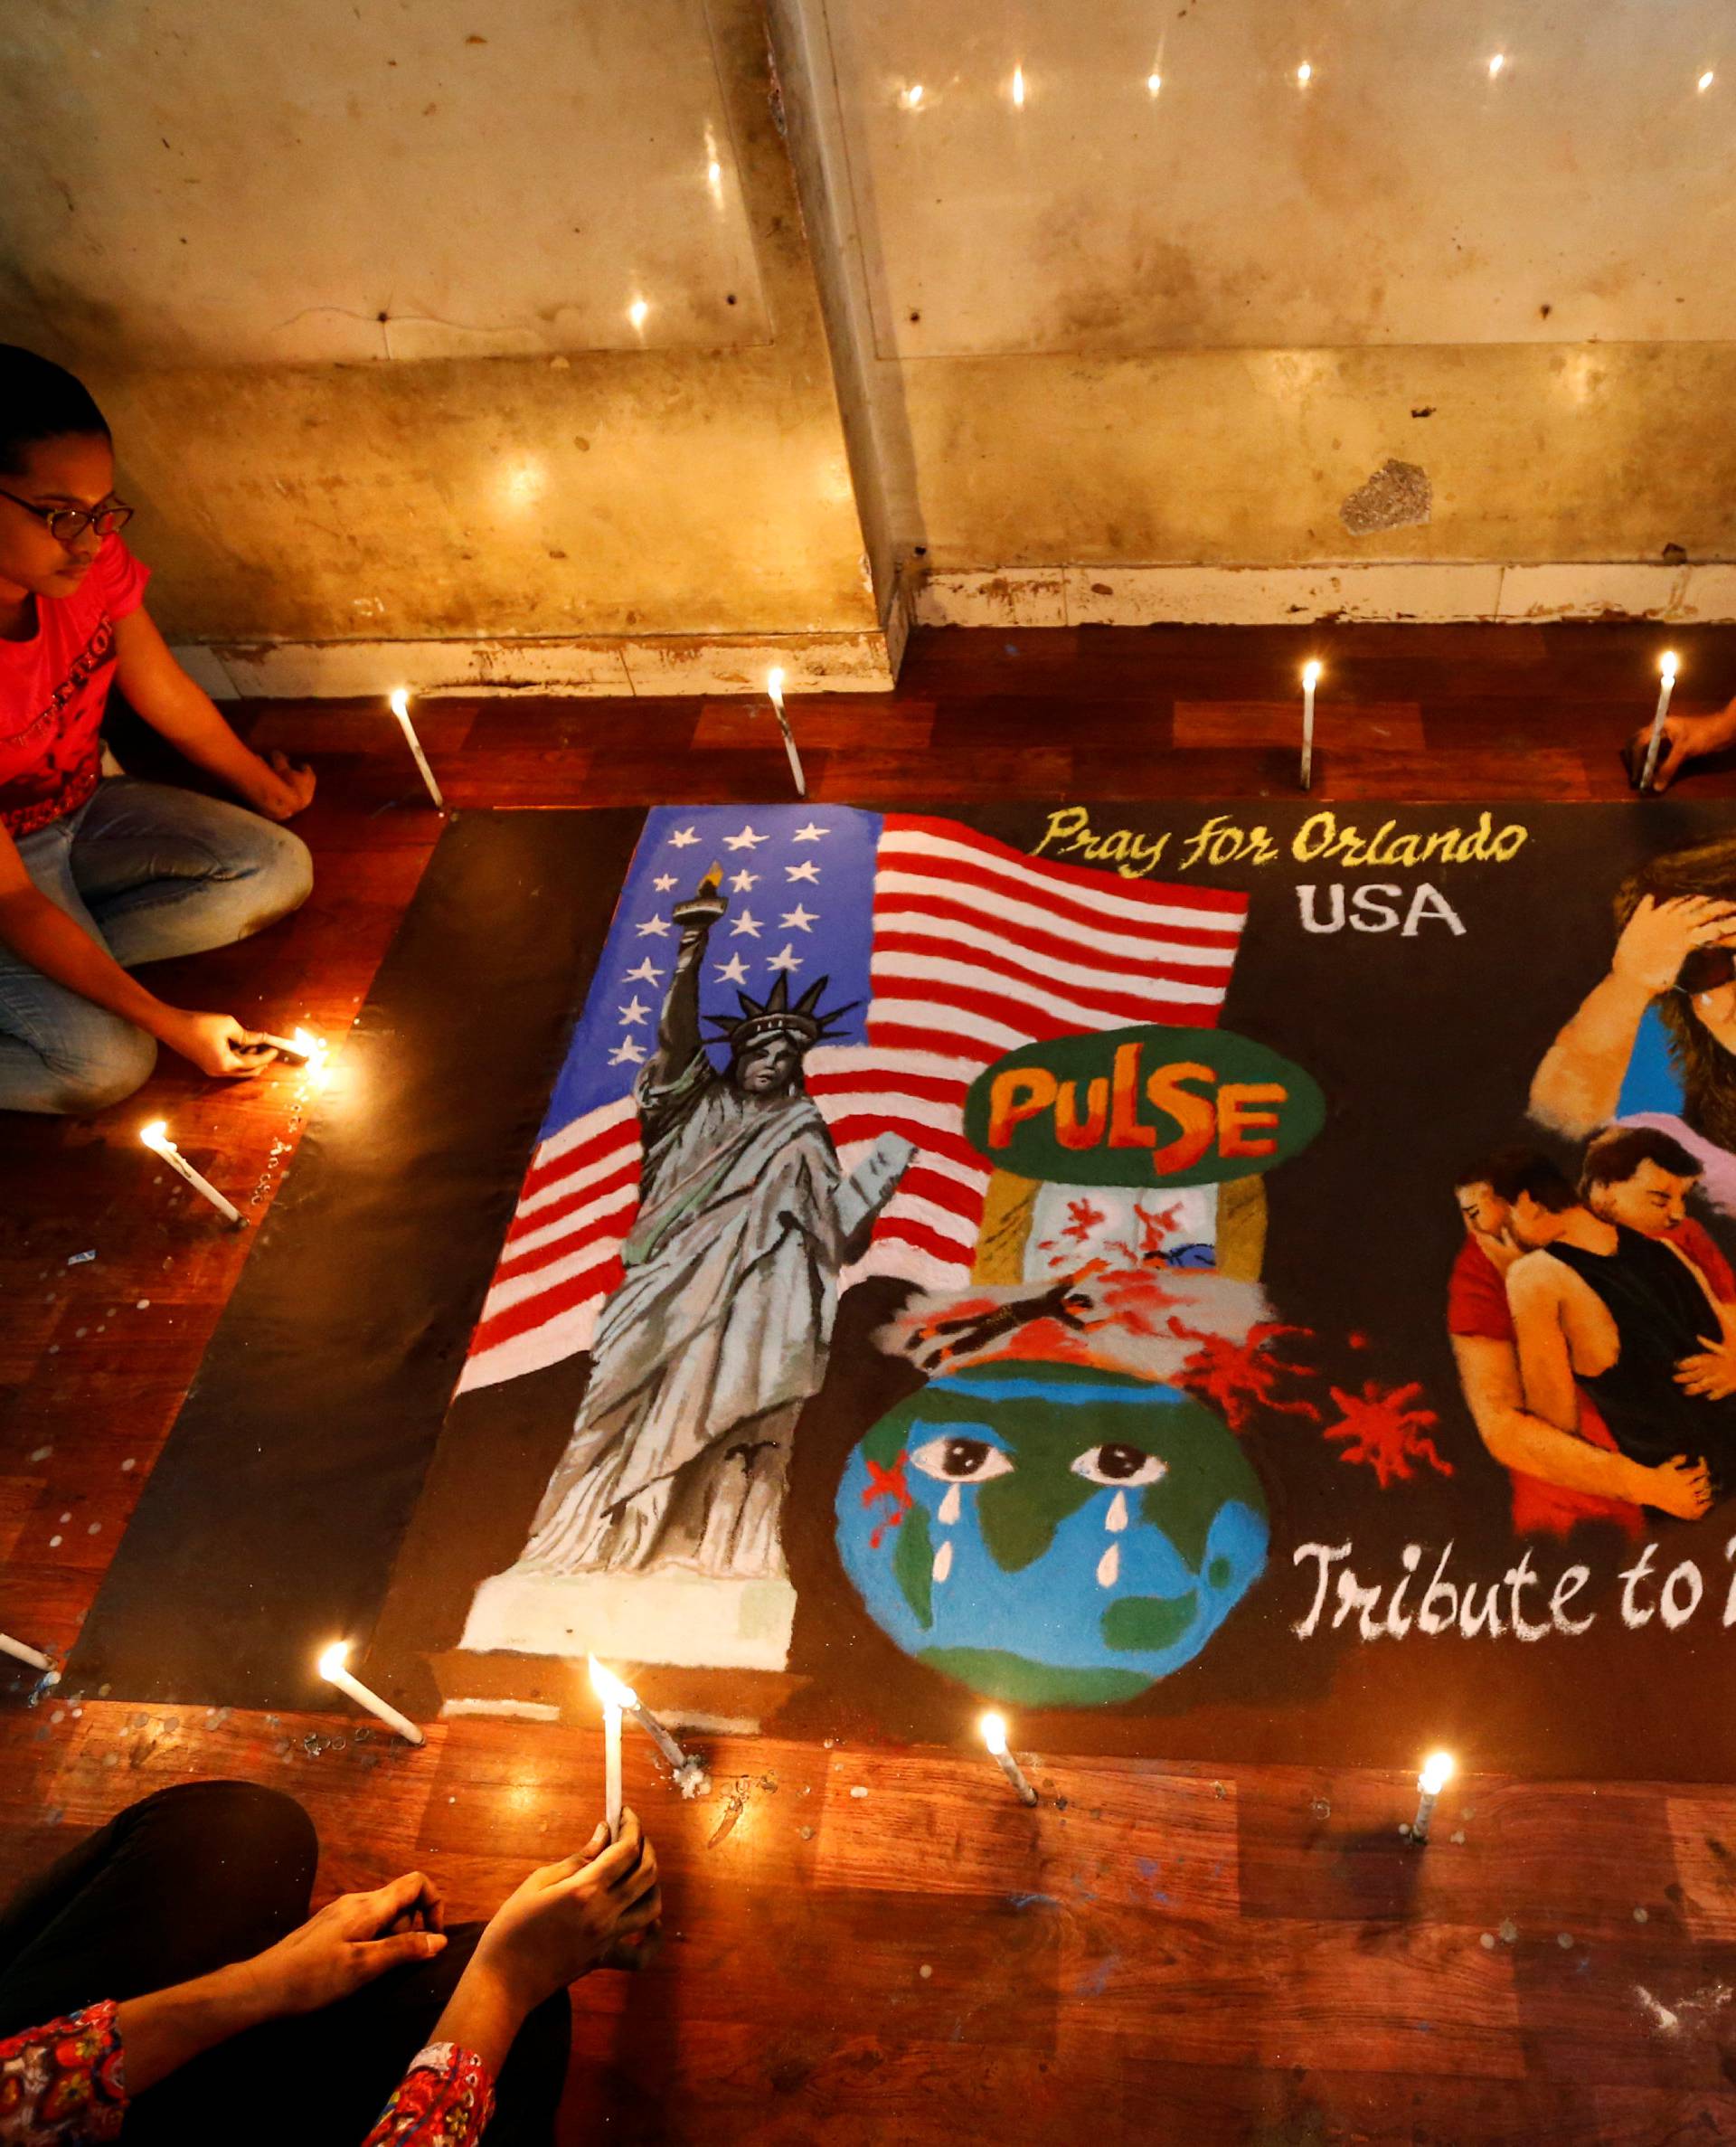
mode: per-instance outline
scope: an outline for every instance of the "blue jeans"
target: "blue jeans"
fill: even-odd
[[[299,907],[312,888],[312,865],[307,847],[295,834],[236,805],[124,776],[104,779],[83,808],[20,839],[19,853],[35,887],[84,927],[124,968],[206,951],[248,937]],[[0,945],[0,1110],[89,1114],[134,1093],[153,1070],[157,1045],[146,1032],[53,981]]]

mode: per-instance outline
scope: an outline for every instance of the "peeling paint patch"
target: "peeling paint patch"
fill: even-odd
[[[1342,522],[1352,535],[1428,524],[1431,518],[1432,491],[1427,472],[1419,465],[1390,459],[1344,501],[1339,510]]]

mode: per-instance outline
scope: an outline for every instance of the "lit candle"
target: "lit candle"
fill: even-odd
[[[1678,661],[1675,652],[1665,650],[1660,661],[1660,689],[1653,720],[1639,787],[1642,792],[1649,790],[1661,748],[1663,726],[1667,714],[1677,674]]]
[[[1505,62],[1505,54],[1497,53],[1492,56],[1488,63],[1488,73],[1491,80],[1496,80],[1504,70]]]
[[[444,810],[444,799],[410,719],[409,705],[410,695],[406,688],[397,687],[390,694],[390,705],[400,724],[425,785],[437,809]]]
[[[1008,1750],[1005,1720],[996,1712],[984,1715],[980,1726],[986,1745],[1022,1802],[1027,1805],[1035,1805],[1038,1800],[1036,1792]]]
[[[791,727],[786,712],[783,693],[785,672],[781,667],[774,667],[768,672],[767,687],[784,740],[788,758],[797,795],[806,799],[805,776]]]
[[[1312,79],[1313,71],[1310,63],[1305,61],[1299,64],[1296,71],[1296,79],[1298,86],[1306,88]]]
[[[1022,66],[1015,66],[1013,76],[1011,88],[1012,100],[1015,108],[1023,109],[1026,97],[1025,83]]]
[[[1420,1801],[1416,1818],[1411,1830],[1411,1841],[1420,1844],[1427,1841],[1430,1824],[1439,1793],[1455,1772],[1455,1761],[1451,1754],[1442,1750],[1429,1754],[1419,1777]]]
[[[327,1648],[318,1658],[317,1673],[410,1744],[420,1747],[425,1742],[424,1733],[412,1722],[356,1679],[345,1667],[348,1642],[337,1642]]]
[[[47,1683],[52,1684],[60,1682],[60,1674],[50,1657],[39,1650],[0,1632],[0,1651],[42,1673]]]
[[[591,1682],[602,1699],[605,1738],[605,1821],[610,1842],[618,1839],[623,1802],[621,1758],[623,1705],[620,1696],[628,1691],[592,1657],[589,1660]]]
[[[616,1801],[611,1808],[618,1819],[619,1801],[619,1731],[621,1716],[629,1714],[640,1728],[652,1738],[672,1769],[677,1784],[687,1798],[703,1792],[710,1784],[702,1760],[686,1752],[670,1730],[640,1701],[636,1692],[591,1656],[589,1660],[590,1676],[594,1689],[604,1703],[606,1738],[609,1735],[609,1709],[615,1710],[614,1745],[606,1745],[606,1802],[609,1782],[613,1782]]]
[[[288,1064],[307,1066],[310,1080],[317,1083],[323,1080],[329,1048],[326,1042],[304,1026],[297,1026],[290,1037],[259,1031],[260,1042],[275,1050]]]
[[[157,1119],[141,1129],[139,1137],[143,1144],[163,1158],[190,1186],[218,1210],[232,1226],[240,1226],[244,1219],[235,1206],[186,1161],[168,1137],[165,1121]]]
[[[1305,666],[1302,673],[1304,687],[1303,741],[1301,752],[1300,786],[1305,791],[1310,788],[1313,743],[1316,689],[1322,671],[1322,665],[1316,660],[1310,660]]]
[[[309,1081],[316,1086],[323,1085],[328,1074],[329,1047],[326,1041],[303,1026],[297,1026],[294,1032],[292,1045],[307,1068]]]

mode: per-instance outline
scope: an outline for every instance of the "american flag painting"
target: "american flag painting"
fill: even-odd
[[[991,1169],[963,1135],[964,1097],[978,1073],[1020,1045],[1139,1023],[1208,1026],[1218,1020],[1247,911],[1244,894],[1152,882],[1033,857],[948,818],[804,806],[660,808],[648,814],[474,1336],[461,1386],[473,1389],[544,1367],[589,1348],[599,1307],[622,1276],[619,1251],[636,1214],[640,1146],[633,1083],[652,1055],[679,934],[671,910],[718,863],[730,908],[712,932],[701,981],[703,1014],[734,1016],[784,979],[791,1003],[824,977],[823,1007],[850,1009],[804,1060],[806,1086],[826,1119],[847,1174],[886,1132],[904,1136],[918,1151],[877,1222],[868,1252],[841,1281],[882,1272],[930,1287],[954,1287],[969,1279]]]

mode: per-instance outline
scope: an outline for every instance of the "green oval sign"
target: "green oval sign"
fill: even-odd
[[[964,1109],[967,1137],[994,1165],[1028,1178],[1086,1185],[1156,1184],[1177,1187],[1227,1181],[1261,1173],[1305,1149],[1326,1121],[1325,1097],[1311,1076],[1266,1046],[1228,1031],[1190,1027],[1140,1026],[1066,1036],[1018,1048],[985,1071],[972,1085]]]

